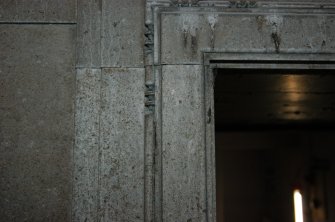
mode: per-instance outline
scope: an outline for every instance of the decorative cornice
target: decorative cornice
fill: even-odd
[[[231,1],[217,0],[148,0],[148,2],[152,2],[156,5],[163,5],[168,6],[168,5],[176,7],[214,7],[237,8],[304,8],[327,9],[335,9],[335,4],[333,3],[307,2],[294,2],[286,1],[288,2],[283,1],[279,2],[273,1],[268,1],[246,0],[241,0],[237,1],[229,0]]]
[[[233,8],[256,8],[257,6],[257,2],[253,1],[230,1],[229,4],[230,2],[230,6],[228,7]]]
[[[277,9],[284,8],[300,8],[331,9],[335,9],[335,3],[325,3],[306,1],[297,2],[283,1],[269,1],[247,0],[240,0],[236,1],[232,0],[227,1],[223,0],[147,0],[147,5],[159,7],[171,7],[169,6],[178,7],[213,7],[236,8],[279,8]]]
[[[171,4],[174,6],[183,7],[191,7],[200,6],[198,5],[199,1],[199,0],[171,0]]]

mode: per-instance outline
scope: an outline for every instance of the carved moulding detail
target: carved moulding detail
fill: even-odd
[[[232,0],[227,1],[221,0],[147,0],[147,5],[165,7],[173,6],[178,7],[198,7],[196,6],[204,7],[209,6],[213,7],[240,8],[318,8],[322,9],[327,8],[335,8],[335,3],[328,3],[310,2],[312,1],[306,2],[302,1],[298,2],[281,1],[283,2],[270,1],[245,0],[234,1]]]
[[[145,54],[147,55],[151,53],[152,53],[153,49],[154,41],[153,37],[154,35],[154,28],[152,23],[148,23],[150,24],[145,24],[145,34],[144,32],[145,38],[145,44],[144,42],[145,46],[144,48],[145,50]]]
[[[198,4],[199,0],[171,0],[171,3],[173,6],[184,7],[198,6]]]
[[[233,8],[253,8],[257,7],[257,2],[253,1],[230,1],[229,4],[230,2],[230,6],[228,7]]]

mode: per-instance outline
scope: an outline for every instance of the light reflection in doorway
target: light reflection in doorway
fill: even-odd
[[[301,190],[296,189],[295,191],[294,189],[294,208],[295,218],[295,222],[303,222],[303,204],[302,195],[300,191]]]

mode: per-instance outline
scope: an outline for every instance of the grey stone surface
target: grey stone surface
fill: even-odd
[[[313,0],[292,0],[289,2],[305,2],[320,3],[331,3],[335,1],[333,0],[318,0],[317,2]],[[257,2],[285,2],[285,3],[289,1],[283,0],[263,0],[261,1],[254,1]],[[201,0],[204,1],[211,1],[209,0]],[[223,0],[217,0],[220,1],[225,1]],[[237,0],[232,0],[235,1],[239,1]]]
[[[238,2],[242,4],[246,3],[248,1],[234,0],[186,0],[147,0],[147,2],[157,4],[164,4],[164,5],[169,3],[173,5],[179,4],[183,5],[188,4],[197,5],[195,4],[205,5],[205,3],[209,3],[211,5],[215,4],[219,4],[222,5],[226,3],[227,5],[232,4],[234,4],[234,2]],[[263,0],[259,1],[249,1],[249,3],[253,4],[254,2],[265,3],[297,3],[301,2],[314,3],[334,3],[335,1],[333,0],[320,0],[316,2],[317,1],[311,0],[303,0],[305,1],[299,0],[292,0],[288,2],[287,0]]]
[[[76,0],[20,0],[0,0],[0,22],[72,22],[70,23],[76,22]]]
[[[161,62],[164,64],[201,64],[201,51],[257,52],[310,53],[335,52],[334,42],[335,28],[334,23],[335,17],[328,15],[285,15],[278,13],[257,13],[253,14],[233,13],[228,11],[225,13],[216,12],[200,13],[162,13],[161,51]]]
[[[144,27],[145,29],[144,22],[145,4],[144,0],[103,0],[102,9],[103,7],[102,16],[102,39],[101,43],[102,47],[102,67],[143,67]]]
[[[69,25],[0,25],[0,160],[0,221],[70,221],[70,213],[72,178],[72,158],[74,130],[75,56],[75,26]]]
[[[101,14],[102,0],[83,0],[78,2],[78,8],[77,43],[77,67],[100,68],[101,66]]]
[[[101,97],[101,114],[100,133],[101,155],[101,177],[101,181],[99,218],[103,221],[144,221],[144,76],[144,68],[111,68],[102,70]]]
[[[162,67],[162,171],[163,193],[163,221],[206,221],[206,196],[205,155],[205,142],[204,87],[204,80],[202,72],[202,66],[192,65],[167,65]]]
[[[144,221],[154,221],[154,204],[155,196],[154,191],[155,181],[154,183],[155,173],[154,169],[155,165],[155,159],[154,157],[156,145],[155,143],[156,139],[155,134],[154,119],[154,115],[150,115],[146,114],[145,117],[145,143],[144,150],[145,148],[144,167],[145,165],[144,174],[144,210],[145,214],[144,217]]]
[[[99,202],[99,183],[100,149],[99,143],[100,115],[101,69],[77,69],[76,111],[75,120],[75,133],[74,161],[73,202],[73,221],[96,221],[97,217]]]
[[[210,222],[216,222],[218,218],[216,214],[217,205],[216,192],[216,185],[217,187],[216,178],[216,161],[215,140],[216,142],[215,135],[215,114],[214,95],[214,91],[215,79],[213,69],[209,69],[207,67],[204,69],[205,73],[205,92],[206,100],[205,98],[206,132],[206,168],[207,196],[206,194],[208,212],[207,219]]]
[[[298,16],[282,15],[277,11],[256,13],[257,9],[229,9],[223,14],[220,9],[180,8],[172,13],[163,13],[161,23],[162,30],[156,50],[162,49],[162,64],[171,64],[163,67],[162,91],[156,93],[157,110],[155,118],[162,118],[162,125],[156,126],[152,123],[154,116],[147,116],[147,135],[144,135],[144,86],[145,72],[143,67],[144,21],[152,22],[150,6],[145,9],[145,0],[79,0],[78,5],[77,48],[75,49],[76,25],[0,25],[0,221],[70,221],[72,196],[72,221],[140,221],[161,218],[165,221],[211,221],[215,215],[214,151],[207,148],[214,147],[213,127],[208,124],[208,108],[213,106],[212,101],[205,100],[201,51],[269,52],[274,53],[299,52],[316,53],[335,52],[335,35],[334,16],[307,13]],[[40,0],[18,1],[1,0],[0,5],[0,23],[76,23],[76,0]],[[75,79],[75,50],[77,53],[77,82]],[[153,69],[156,75],[161,71],[160,62]],[[166,0],[152,0],[151,3],[168,4]],[[162,143],[162,150],[154,150],[153,146]],[[162,135],[155,135],[155,129],[162,128]],[[213,92],[206,91],[208,99]],[[146,75],[152,77],[150,70]],[[241,15],[238,11],[247,12]],[[105,67],[101,73],[100,67]]]

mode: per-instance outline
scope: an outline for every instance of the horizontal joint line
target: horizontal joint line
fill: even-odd
[[[74,25],[78,23],[75,22],[8,22],[0,21],[0,25]]]

